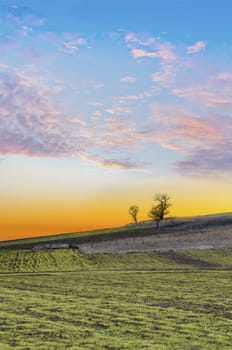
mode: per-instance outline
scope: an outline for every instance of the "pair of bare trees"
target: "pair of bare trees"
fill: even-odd
[[[155,204],[152,207],[148,214],[148,217],[157,222],[157,227],[159,222],[159,221],[164,219],[165,216],[169,213],[169,209],[171,206],[170,197],[166,194],[164,194],[158,193],[154,195],[154,200]],[[128,211],[131,216],[133,221],[137,224],[137,217],[139,209],[140,208],[136,205],[131,205],[133,206],[130,206]]]

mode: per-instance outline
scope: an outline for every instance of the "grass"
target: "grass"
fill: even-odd
[[[61,349],[82,350],[86,349],[115,350],[230,350],[232,341],[232,271],[163,272],[115,271],[79,271],[81,272],[38,275],[1,275],[0,292],[0,349],[33,350],[50,350]]]
[[[20,350],[145,350],[231,350],[232,338],[232,249],[157,253],[99,254],[80,254],[77,249],[31,250],[0,250],[0,350]]]
[[[213,267],[224,268],[232,267],[232,249],[213,250],[172,252],[160,253],[151,252],[143,253],[113,254],[82,254],[76,249],[68,249],[30,250],[0,250],[0,272],[29,272],[64,271],[90,270],[138,269],[138,270],[149,269],[172,269],[202,267],[209,268]]]

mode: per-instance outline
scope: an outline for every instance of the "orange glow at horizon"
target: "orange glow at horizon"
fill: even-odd
[[[42,197],[36,200],[30,196],[26,196],[22,198],[12,198],[1,202],[0,233],[0,240],[11,240],[39,236],[44,236],[63,233],[85,231],[104,228],[116,227],[130,223],[131,219],[128,213],[128,207],[133,204],[139,205],[138,221],[148,220],[147,213],[153,204],[152,195],[149,184],[146,189],[139,188],[137,191],[108,191],[92,198],[88,197],[76,198],[62,195],[60,198],[49,197],[49,198]],[[168,185],[166,193],[170,194],[173,205],[171,208],[170,216],[185,216],[209,214],[231,211],[231,197],[232,193],[222,194],[221,190],[215,188],[213,183],[206,188],[203,182],[201,185],[193,186],[190,190],[186,184],[178,187],[175,192],[171,190],[171,186]]]

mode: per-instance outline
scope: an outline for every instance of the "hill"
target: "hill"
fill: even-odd
[[[232,268],[232,213],[225,214],[171,219],[164,220],[158,230],[152,222],[146,222],[113,229],[35,238],[4,242],[0,242],[0,273],[19,272],[48,272],[63,271],[133,269],[182,269],[205,268]]]
[[[162,221],[160,227],[156,229],[156,225],[153,222],[149,221],[135,225],[130,225],[112,229],[60,235],[4,242],[0,242],[0,249],[4,249],[8,248],[15,249],[31,249],[35,250],[52,249],[65,249],[69,248],[76,249],[83,253],[117,253],[159,251],[163,252],[173,250],[195,250],[207,249],[232,248],[232,213],[226,213],[224,214],[209,215],[181,218],[173,218]]]

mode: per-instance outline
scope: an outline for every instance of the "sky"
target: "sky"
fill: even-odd
[[[65,0],[48,1],[44,0],[0,0],[0,232],[0,240],[37,236],[66,232],[71,232],[123,225],[130,222],[128,206],[139,205],[138,220],[147,220],[155,193],[167,193],[171,198],[172,204],[170,216],[184,216],[232,211],[232,51],[231,22],[232,2],[224,0]]]

